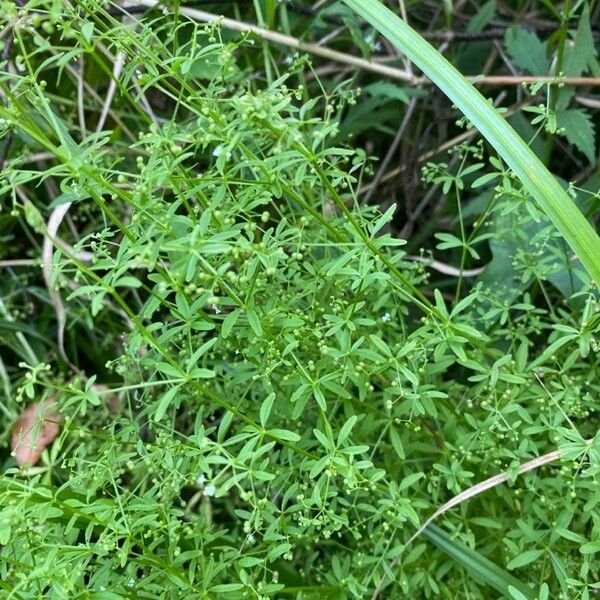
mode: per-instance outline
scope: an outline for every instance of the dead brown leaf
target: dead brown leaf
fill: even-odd
[[[12,451],[16,459],[17,465],[21,466],[28,465],[33,466],[38,462],[45,448],[55,439],[59,432],[60,417],[55,396],[51,397],[42,402],[36,402],[29,405],[24,409],[14,428],[11,443]]]

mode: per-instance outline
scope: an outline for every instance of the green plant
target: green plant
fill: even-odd
[[[368,0],[344,0],[414,62],[456,105],[497,151],[500,156],[523,183],[527,190],[558,229],[584,266],[593,280],[600,281],[600,239],[598,235],[543,163],[504,119],[474,87],[441,55],[427,42],[398,17],[381,3]]]
[[[153,10],[138,21],[93,2],[40,2],[22,10],[9,2],[3,13],[14,34],[13,67],[2,69],[0,118],[9,152],[0,180],[2,249],[8,258],[26,260],[0,279],[3,344],[0,356],[5,443],[25,405],[55,398],[62,417],[59,435],[45,447],[41,464],[19,468],[6,448],[0,485],[0,588],[8,598],[361,598],[382,590],[383,597],[486,597],[498,593],[508,598],[589,597],[597,587],[599,442],[597,431],[600,311],[597,289],[518,178],[479,142],[456,144],[451,159],[426,164],[422,180],[441,189],[456,207],[450,227],[427,240],[459,267],[440,277],[428,266],[428,255],[408,255],[408,243],[391,234],[397,208],[362,205],[356,189],[370,166],[364,151],[350,145],[351,114],[363,100],[352,86],[305,81],[306,60],[300,56],[281,66],[273,50],[245,35],[234,37],[215,24],[198,26],[175,12]],[[458,504],[413,540],[422,522],[455,495],[501,472],[503,483]],[[402,88],[372,85],[366,89],[373,106],[403,105]],[[559,448],[563,460],[518,477],[521,464]],[[269,26],[277,19],[276,2],[245,7]],[[568,190],[581,203],[596,198],[573,185]],[[468,268],[484,258],[490,264],[477,278]]]

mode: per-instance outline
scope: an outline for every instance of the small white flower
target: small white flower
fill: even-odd
[[[220,144],[219,146],[215,147],[212,154],[214,155],[212,156],[218,157],[220,156],[223,150],[223,148]]]
[[[204,474],[201,474],[197,477],[196,482],[198,486],[203,486],[206,480],[206,479]]]
[[[391,320],[391,316],[390,313],[386,312],[381,318],[383,322],[388,322]]]
[[[210,497],[214,496],[216,492],[216,487],[212,484],[210,484],[204,487],[204,495],[208,497]]]
[[[285,64],[289,65],[293,63],[298,57],[298,53],[297,52],[287,56],[286,57],[284,60]]]

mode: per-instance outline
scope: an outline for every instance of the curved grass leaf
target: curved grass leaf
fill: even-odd
[[[501,568],[491,561],[462,543],[452,539],[449,535],[436,525],[431,524],[422,532],[431,542],[450,556],[457,562],[461,564],[470,575],[484,582],[506,596],[510,597],[509,587],[515,588],[526,598],[532,600],[536,597],[532,589],[512,575]]]
[[[443,91],[489,142],[519,178],[529,193],[533,196],[573,250],[593,280],[600,283],[600,238],[594,229],[577,208],[558,182],[522,139],[484,97],[434,48],[409,26],[390,10],[375,0],[343,0],[346,4],[355,10],[412,61]]]

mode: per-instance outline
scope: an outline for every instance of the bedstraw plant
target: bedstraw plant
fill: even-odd
[[[427,252],[413,256],[389,227],[396,210],[360,203],[357,189],[373,166],[364,151],[351,146],[340,133],[340,117],[364,98],[350,83],[308,97],[305,76],[312,66],[298,55],[280,73],[258,39],[190,21],[173,7],[132,16],[93,0],[2,3],[4,21],[14,39],[2,63],[0,121],[6,153],[1,180],[0,246],[4,258],[25,260],[7,267],[0,281],[3,338],[0,355],[4,447],[0,494],[0,587],[5,598],[334,598],[590,598],[598,588],[600,439],[597,435],[600,305],[595,278],[597,237],[583,214],[598,198],[582,189],[541,182],[561,194],[547,203],[502,149],[475,141],[454,146],[449,160],[427,164],[421,175],[427,184],[440,186],[457,207],[457,230],[438,232],[432,243],[461,265],[442,279],[428,265]],[[57,402],[61,431],[35,466],[17,467],[9,448],[12,426],[26,405],[49,399]],[[481,481],[505,472],[507,481],[456,505],[414,540],[410,538],[438,507]],[[556,461],[518,477],[521,464],[557,450]],[[265,81],[252,78],[255,53],[265,58]],[[479,276],[468,271],[483,255],[489,264]]]

